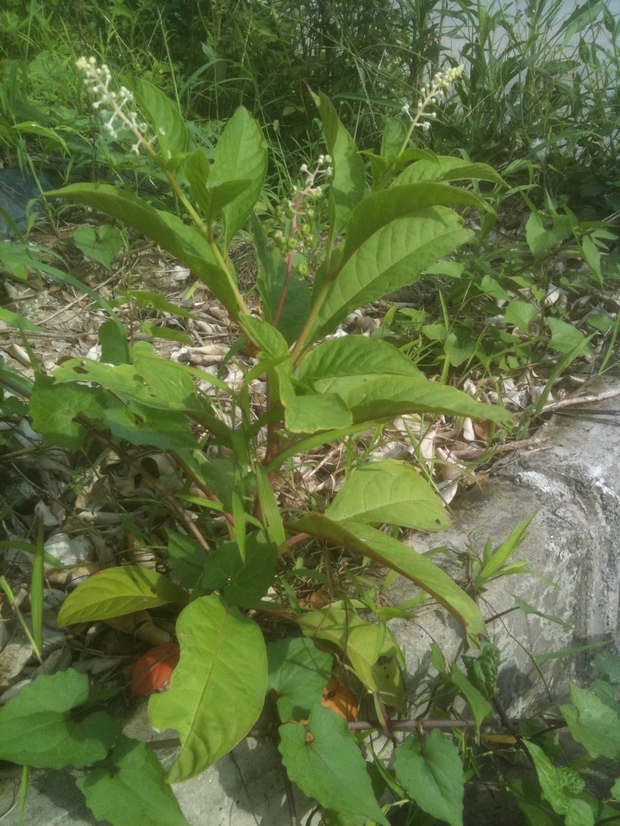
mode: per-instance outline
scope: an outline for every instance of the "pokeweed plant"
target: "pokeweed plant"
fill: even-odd
[[[157,88],[139,78],[113,92],[109,69],[84,58],[79,63],[109,133],[120,140],[128,134],[168,179],[182,216],[158,209],[139,196],[104,184],[78,184],[50,193],[104,212],[145,234],[187,266],[225,306],[242,334],[226,360],[243,348],[255,356],[238,383],[159,357],[147,342],[132,343],[115,315],[100,327],[101,359],[69,358],[49,376],[37,373],[30,399],[31,420],[46,442],[76,451],[92,443],[127,457],[126,446],[150,446],[166,452],[187,484],[175,496],[153,479],[183,527],[168,533],[167,575],[131,564],[109,569],[85,581],[68,597],[59,614],[59,625],[104,620],[168,604],[181,609],[175,626],[181,654],[167,691],[150,697],[149,714],[156,730],[177,729],[182,749],[166,774],[144,746],[122,736],[107,714],[83,711],[89,701],[87,676],[71,671],[40,679],[12,701],[11,722],[0,738],[0,755],[31,766],[91,768],[79,783],[95,816],[120,824],[137,813],[129,790],[139,787],[162,805],[152,809],[159,822],[184,823],[168,783],[188,779],[205,770],[245,737],[263,710],[267,693],[279,724],[280,753],[290,780],[335,815],[388,822],[378,804],[365,761],[347,722],[320,704],[332,672],[348,673],[374,705],[377,718],[389,733],[392,714],[407,714],[403,658],[379,610],[373,623],[366,618],[370,602],[361,603],[342,592],[326,606],[304,611],[286,586],[294,547],[322,547],[327,570],[330,547],[385,566],[413,581],[460,622],[468,645],[478,649],[487,632],[477,603],[443,570],[396,538],[398,528],[438,531],[451,524],[442,500],[411,465],[389,459],[355,465],[332,500],[318,506],[298,493],[295,505],[277,496],[296,457],[317,446],[342,441],[405,414],[445,414],[508,423],[508,413],[426,377],[397,348],[376,338],[332,335],[351,311],[417,280],[427,268],[473,237],[453,205],[490,209],[482,197],[451,182],[476,179],[503,184],[491,167],[414,150],[410,139],[461,69],[437,74],[414,114],[388,121],[379,153],[360,153],[326,95],[315,95],[328,150],[278,211],[282,227],[270,236],[254,211],[267,171],[267,152],[259,124],[241,107],[229,121],[210,159],[202,147],[195,147],[177,109]],[[434,732],[424,749],[414,742],[399,747],[394,769],[436,759],[456,781],[448,803],[436,816],[457,824],[462,806],[462,768],[455,745]],[[261,314],[251,311],[238,285],[229,250],[238,232],[250,220],[257,262]],[[327,197],[328,225],[312,285],[308,284],[304,249],[315,247],[316,207]],[[438,789],[429,798],[414,780],[401,781],[423,809],[433,813]],[[42,727],[36,755],[20,733],[35,715]],[[254,382],[266,382],[265,402],[260,410],[250,395]],[[284,639],[265,641],[274,619],[291,632]]]

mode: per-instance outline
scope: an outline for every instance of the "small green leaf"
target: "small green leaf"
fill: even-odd
[[[111,262],[123,247],[123,237],[119,230],[112,226],[104,224],[94,227],[83,225],[74,232],[73,239],[76,246],[85,256],[102,265],[109,270]]]
[[[241,556],[238,544],[232,541],[222,542],[205,559],[202,573],[196,585],[199,594],[220,589],[225,600],[230,604],[251,609],[268,591],[274,580],[277,552],[273,544],[268,541],[263,531],[250,533],[246,538],[245,547],[245,559]]]
[[[42,435],[45,442],[76,451],[84,442],[87,432],[83,425],[76,422],[75,418],[80,414],[89,419],[98,420],[105,416],[104,398],[102,393],[95,388],[78,385],[62,385],[54,384],[52,379],[46,376],[37,376],[29,407],[33,428]]]
[[[31,331],[43,332],[41,327],[33,323],[26,318],[5,308],[0,308],[0,320],[8,325]]]
[[[98,768],[76,779],[76,784],[85,796],[87,805],[99,821],[109,822],[114,826],[125,826],[138,823],[142,826],[188,826],[188,822],[183,815],[172,790],[164,781],[165,772],[153,751],[144,743],[133,740],[121,734],[105,767]]]
[[[537,318],[539,314],[536,308],[531,304],[523,301],[513,300],[507,305],[504,316],[505,323],[514,325],[524,332],[527,332],[531,323]]]
[[[149,121],[156,137],[156,149],[166,168],[174,171],[180,164],[186,151],[189,140],[189,135],[184,121],[176,105],[171,102],[161,90],[144,79],[134,77],[127,79],[126,83],[133,92],[140,107]]]
[[[252,183],[222,209],[224,224],[223,245],[226,250],[232,239],[248,217],[262,189],[267,169],[267,155],[266,144],[259,125],[244,107],[239,107],[228,123],[215,149],[213,166],[211,172],[212,185],[244,180]]]
[[[325,640],[339,647],[349,660],[358,678],[370,692],[379,691],[384,702],[395,707],[404,712],[406,706],[404,686],[400,666],[401,655],[392,633],[385,625],[365,622],[352,611],[333,606],[328,608],[311,612],[304,615],[298,620],[304,634],[313,638]]]
[[[490,554],[488,559],[483,566],[481,571],[476,577],[476,582],[479,587],[485,584],[491,579],[501,575],[508,560],[517,548],[524,540],[527,530],[535,515],[535,513],[523,522],[515,526],[506,540],[494,551]]]
[[[282,721],[306,719],[312,707],[321,702],[323,690],[330,677],[333,663],[332,656],[319,650],[309,638],[288,638],[267,645],[268,666],[269,670],[268,689],[276,692],[278,713]]]
[[[550,347],[562,353],[566,354],[576,349],[575,356],[580,355],[587,355],[593,353],[588,340],[582,332],[571,324],[555,318],[548,318],[547,323],[550,329],[552,335],[549,343]]]
[[[459,668],[453,663],[448,677],[458,690],[468,702],[473,712],[477,730],[479,733],[480,727],[485,719],[492,713],[493,709],[490,703],[484,695],[476,688]]]
[[[575,740],[584,746],[592,758],[605,757],[612,759],[620,758],[620,717],[617,712],[607,706],[601,699],[591,692],[571,684],[570,691],[572,705],[561,706],[560,710],[566,721]]]
[[[362,815],[386,826],[390,825],[376,802],[369,775],[366,771],[365,761],[345,720],[330,710],[317,704],[311,711],[308,727],[312,739],[306,742],[306,731],[303,725],[296,723],[287,723],[279,728],[280,738],[279,750],[289,778],[308,796],[314,798],[323,806],[345,814]]]
[[[166,776],[167,782],[179,782],[200,773],[233,748],[248,732],[257,719],[263,706],[267,683],[267,658],[264,640],[258,625],[241,614],[237,608],[229,606],[219,596],[207,596],[196,599],[182,611],[177,621],[177,635],[181,650],[180,661],[173,673],[168,692],[150,697],[149,712],[153,726],[161,732],[170,727],[178,730],[181,741],[181,752]]]
[[[154,571],[142,567],[129,565],[103,571],[88,578],[73,591],[64,602],[58,614],[58,626],[64,626],[79,622],[88,622],[116,617],[170,603],[184,604],[187,600],[187,594],[175,585],[166,577]]]
[[[184,173],[190,185],[190,189],[193,200],[198,204],[203,213],[210,231],[216,217],[225,207],[239,196],[252,184],[252,180],[228,180],[214,186],[209,186],[208,181],[210,174],[210,163],[203,149],[199,148],[186,158],[184,166]]]
[[[399,461],[385,459],[360,466],[352,472],[326,511],[326,516],[333,521],[351,521],[363,523],[383,523],[394,524],[419,530],[435,531],[445,529],[452,524],[443,502],[430,486],[411,466]]]
[[[101,346],[101,362],[114,365],[123,364],[127,364],[131,361],[127,339],[127,333],[123,325],[116,322],[115,320],[110,319],[102,323],[98,330],[98,336]]]
[[[79,721],[72,719],[70,711],[88,700],[89,686],[88,676],[70,669],[53,675],[41,675],[30,684],[23,687],[18,695],[8,701],[0,710],[0,759],[7,760],[32,767],[59,769],[69,766],[80,768],[104,759],[120,731],[120,727],[107,713],[97,712]]]
[[[285,420],[287,428],[291,433],[312,433],[350,426],[353,421],[351,412],[339,396],[335,394],[307,395],[301,396],[292,393],[281,396],[285,407]]]
[[[463,816],[464,777],[462,764],[458,750],[449,738],[436,729],[422,741],[417,737],[409,736],[394,752],[394,768],[397,778],[410,796],[423,810],[434,817],[453,826],[462,826]]]

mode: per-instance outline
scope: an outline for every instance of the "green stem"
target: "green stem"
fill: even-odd
[[[294,368],[298,364],[302,357],[306,348],[306,343],[311,333],[317,318],[331,288],[332,280],[326,278],[311,308],[309,315],[303,328],[295,344],[291,353]]]

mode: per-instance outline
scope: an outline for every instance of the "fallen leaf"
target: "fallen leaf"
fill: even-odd
[[[328,682],[323,692],[323,697],[321,705],[330,709],[349,722],[356,721],[358,713],[358,703],[355,695],[333,676]]]

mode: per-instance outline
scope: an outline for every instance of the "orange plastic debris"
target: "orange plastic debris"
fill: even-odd
[[[134,663],[131,682],[131,695],[136,696],[148,695],[158,691],[162,691],[168,688],[171,675],[180,660],[180,649],[177,643],[167,642],[158,645],[150,649]]]
[[[357,699],[354,694],[337,680],[337,678],[333,677],[328,681],[323,693],[322,705],[333,710],[337,714],[345,719],[349,722],[356,721],[358,713],[358,704]]]

